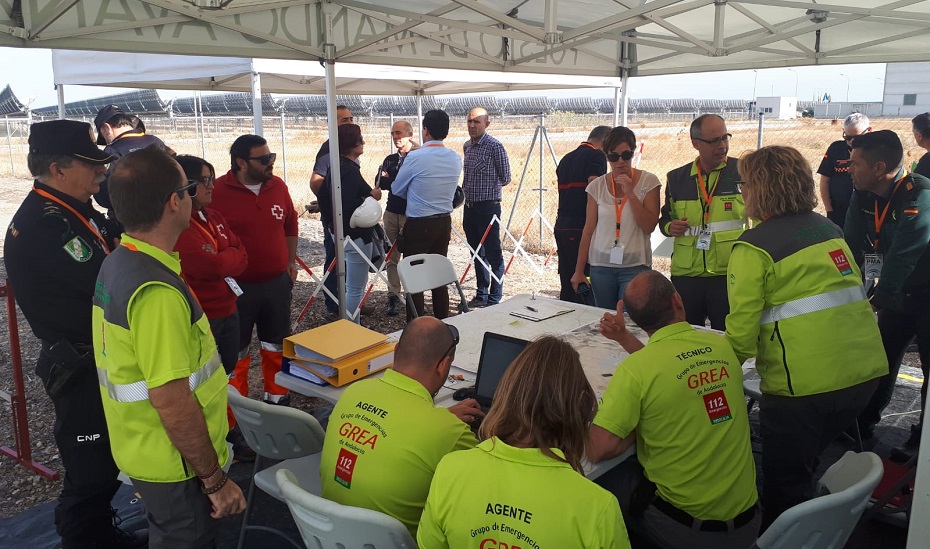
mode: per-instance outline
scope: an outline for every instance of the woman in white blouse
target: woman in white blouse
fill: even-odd
[[[650,236],[658,223],[660,206],[660,181],[655,174],[633,168],[631,163],[636,146],[636,135],[628,128],[620,126],[612,129],[603,142],[603,148],[610,168],[607,174],[596,179],[587,186],[587,202],[586,221],[581,238],[577,265],[571,281],[574,288],[585,281],[584,269],[586,263],[590,265],[591,285],[597,306],[614,310],[628,282],[640,272],[651,269],[652,255]]]

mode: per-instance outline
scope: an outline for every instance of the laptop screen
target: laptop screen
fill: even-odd
[[[490,406],[499,383],[508,367],[527,345],[528,341],[490,332],[485,332],[478,365],[475,390],[475,397],[479,404],[485,409]]]

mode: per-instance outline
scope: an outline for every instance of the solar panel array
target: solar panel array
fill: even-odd
[[[540,115],[559,111],[580,114],[605,114],[614,112],[614,98],[575,97],[569,98],[549,98],[542,96],[508,98],[486,95],[482,96],[426,96],[422,98],[423,112],[436,108],[445,110],[451,116],[465,116],[474,107],[481,106],[493,115]],[[167,101],[160,98],[156,90],[139,90],[125,93],[66,103],[66,116],[94,116],[103,107],[114,104],[126,111],[137,114],[166,114],[185,116],[194,114],[194,97],[179,98]],[[630,99],[628,108],[632,114],[721,113],[747,112],[748,101],[735,99]],[[337,104],[345,104],[358,116],[415,116],[417,112],[416,98],[411,96],[337,96]],[[263,113],[270,114],[284,112],[294,115],[326,116],[326,100],[324,96],[299,95],[273,97],[269,94],[262,94]],[[243,116],[252,114],[251,93],[220,93],[202,95],[201,101],[204,114],[216,116]],[[15,97],[9,84],[0,94],[0,115],[25,113],[27,108]],[[57,112],[57,105],[33,110],[36,115],[53,117]],[[814,101],[798,101],[798,109],[813,108]]]

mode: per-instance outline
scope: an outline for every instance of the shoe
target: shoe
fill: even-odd
[[[400,299],[398,296],[391,294],[389,298],[388,308],[386,314],[389,316],[395,316],[399,314],[400,310]]]
[[[291,406],[291,394],[287,393],[283,395],[273,395],[281,397],[277,399],[268,398],[269,394],[266,392],[264,402],[271,405],[286,406]]]
[[[915,424],[910,427],[910,435],[906,442],[905,441],[904,447],[908,449],[915,449],[919,447],[921,438],[922,426],[921,424]]]
[[[256,453],[247,443],[238,425],[230,430],[226,437],[227,442],[231,443],[233,447],[233,459],[240,462],[253,462],[256,458]]]
[[[470,309],[477,308],[482,308],[488,305],[487,301],[478,297],[475,297],[467,304]]]
[[[375,305],[368,303],[366,303],[360,307],[360,312],[362,316],[372,316],[375,312]]]
[[[109,508],[113,518],[113,525],[111,529],[98,539],[98,544],[100,548],[117,549],[140,549],[148,546],[148,529],[143,529],[133,532],[126,531],[118,528],[122,521],[115,509]]]

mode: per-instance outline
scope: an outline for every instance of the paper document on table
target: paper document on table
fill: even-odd
[[[530,300],[528,304],[511,311],[510,315],[537,322],[569,313],[575,310],[569,307],[565,307],[553,302],[538,300]]]

